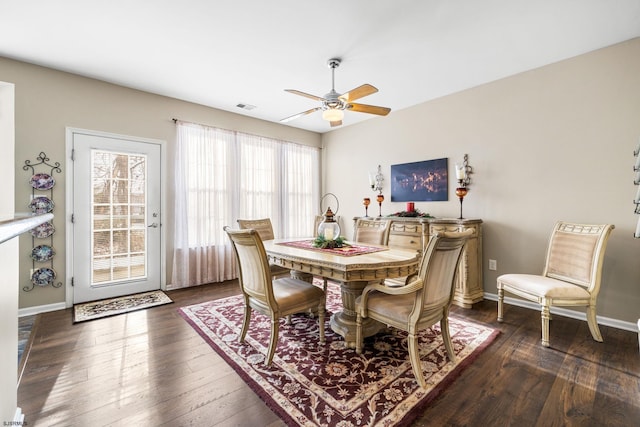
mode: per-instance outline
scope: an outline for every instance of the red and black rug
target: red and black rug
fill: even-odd
[[[241,296],[237,296],[180,308],[180,313],[210,345],[216,352],[220,354],[282,420],[289,426],[388,426],[407,425],[469,365],[500,333],[489,326],[472,322],[456,317],[450,317],[450,329],[458,361],[455,365],[448,361],[438,325],[423,331],[420,340],[422,366],[429,387],[422,389],[415,382],[407,352],[406,334],[397,330],[366,339],[363,354],[359,355],[352,349],[344,348],[342,337],[331,331],[327,315],[325,344],[318,344],[318,319],[302,314],[293,316],[290,326],[281,320],[278,346],[271,367],[264,367],[264,361],[270,333],[270,322],[268,318],[254,311],[245,343],[238,342],[244,310]],[[327,311],[334,312],[341,309],[339,286],[330,283],[327,298]]]

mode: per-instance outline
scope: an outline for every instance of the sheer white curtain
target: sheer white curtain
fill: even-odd
[[[175,195],[175,225],[173,269],[170,287],[175,288],[228,280],[236,277],[237,273],[232,248],[223,229],[224,224],[235,228],[237,218],[255,219],[267,217],[271,219],[276,237],[299,237],[312,235],[313,221],[319,198],[319,152],[318,148],[190,123],[177,121],[177,129]]]

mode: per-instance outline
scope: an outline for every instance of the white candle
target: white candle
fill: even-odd
[[[639,137],[639,142],[635,151],[634,150],[634,155],[639,155],[640,153],[640,139]]]
[[[639,216],[638,222],[634,236],[634,237],[639,238],[640,238],[640,218]]]
[[[638,171],[640,168],[640,154],[636,156],[636,161],[634,167],[634,171]]]
[[[457,164],[455,165],[456,173],[456,178],[457,180],[461,180],[465,179],[465,173],[464,166],[462,165]]]
[[[325,240],[333,240],[333,229],[331,228],[325,228],[324,233]]]
[[[369,183],[372,188],[373,188],[375,184],[374,181],[373,175],[370,172],[369,174]]]
[[[638,185],[638,187],[636,195],[634,199],[634,201],[636,204],[640,203],[640,185]]]

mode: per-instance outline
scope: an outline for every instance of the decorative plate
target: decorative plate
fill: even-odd
[[[55,271],[51,268],[43,267],[45,268],[40,268],[34,271],[31,277],[31,280],[34,285],[43,286],[52,285],[56,277]]]
[[[52,211],[54,207],[54,203],[47,197],[44,196],[34,197],[28,206],[33,212],[38,214],[47,213]]]
[[[50,222],[45,222],[30,230],[30,234],[35,238],[45,238],[49,237],[54,234],[55,230],[54,225]]]
[[[48,190],[54,187],[55,183],[55,179],[51,176],[45,173],[38,173],[31,176],[30,183],[32,187],[38,190]]]
[[[47,245],[40,245],[33,248],[31,252],[31,258],[36,261],[41,262],[47,261],[53,258],[55,252],[51,246]]]

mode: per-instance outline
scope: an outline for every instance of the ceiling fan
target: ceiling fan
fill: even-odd
[[[331,91],[322,97],[317,96],[296,90],[292,89],[285,89],[285,91],[322,102],[320,106],[308,110],[288,117],[279,121],[283,122],[287,122],[312,113],[316,111],[323,110],[322,117],[329,122],[332,127],[341,125],[345,110],[386,116],[391,110],[391,108],[355,103],[353,101],[374,93],[378,92],[378,89],[369,84],[364,84],[346,93],[340,94],[335,91],[335,69],[340,65],[341,60],[337,58],[333,58],[328,60],[327,64],[332,71],[332,86]]]

